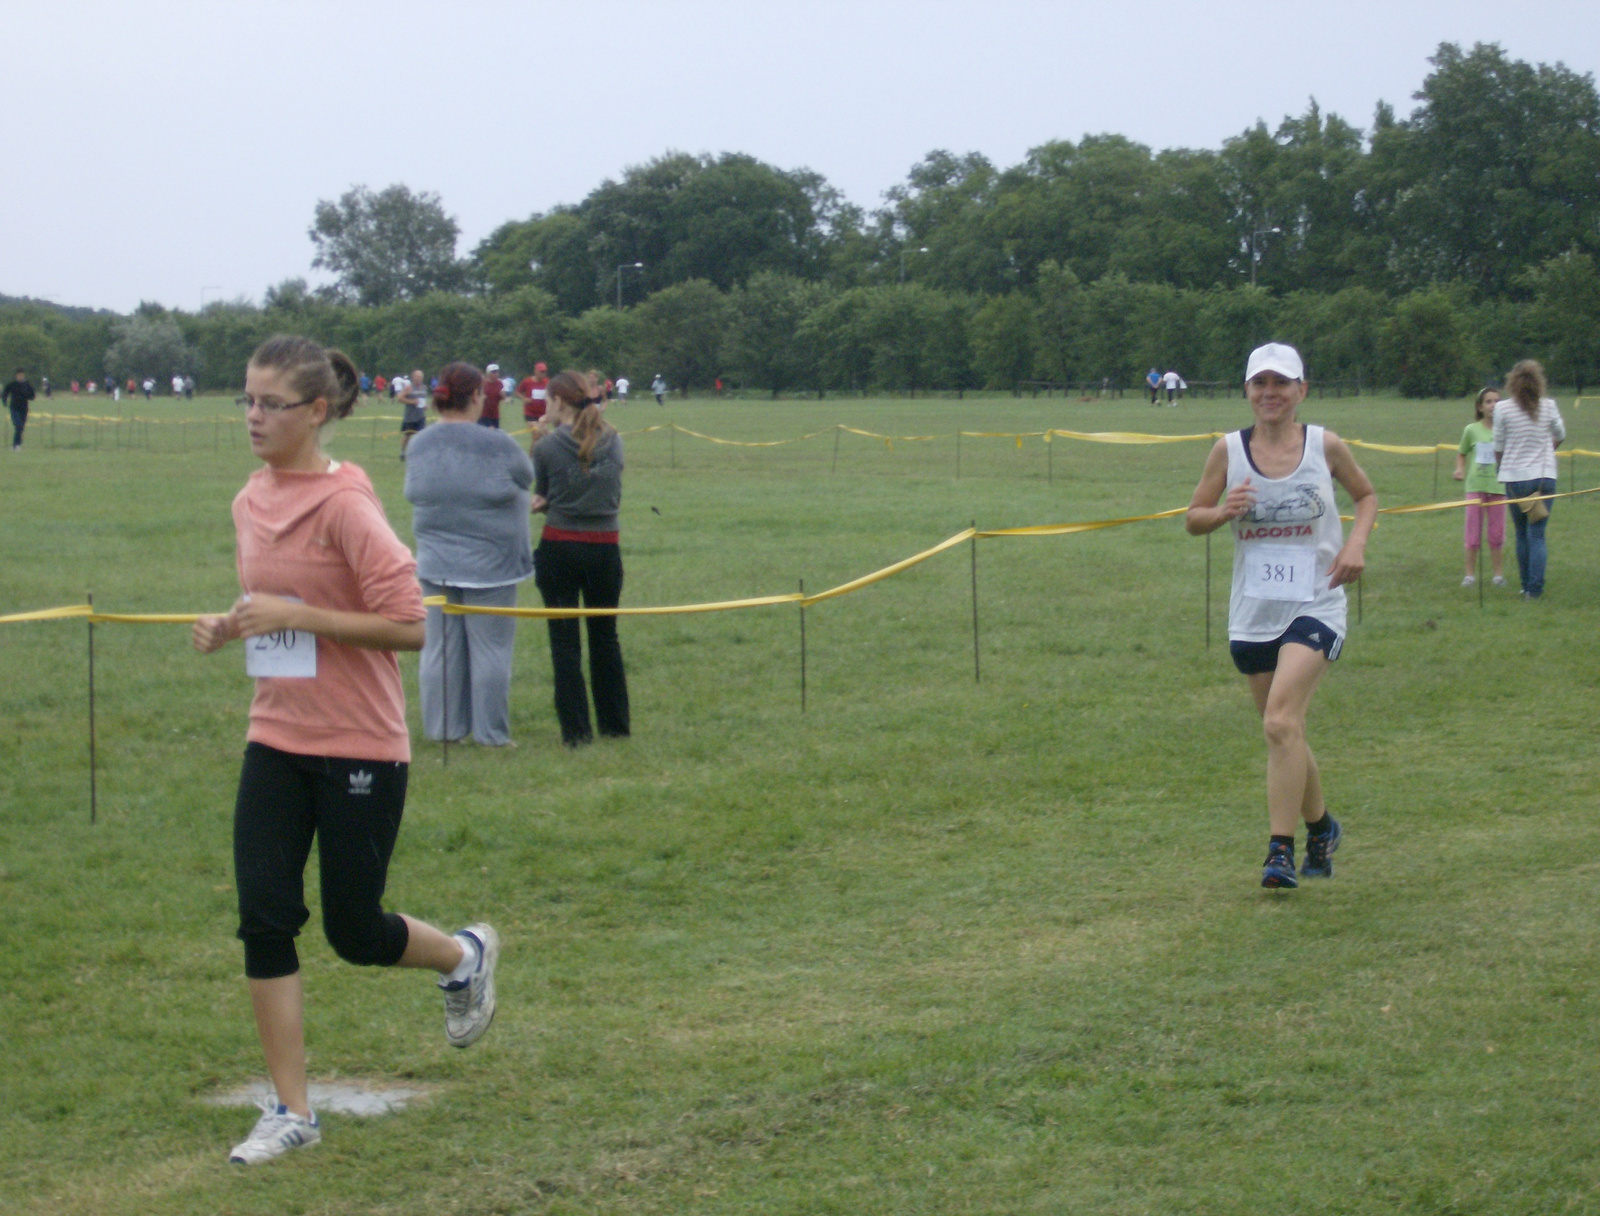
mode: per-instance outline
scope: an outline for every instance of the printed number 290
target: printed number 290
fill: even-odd
[[[300,634],[295,630],[282,630],[268,634],[260,635],[253,639],[253,649],[263,652],[274,650],[294,650]]]

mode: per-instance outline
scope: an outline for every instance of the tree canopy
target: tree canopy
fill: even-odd
[[[316,249],[312,267],[326,269],[337,275],[336,298],[365,306],[377,306],[459,288],[465,278],[454,251],[460,228],[444,211],[438,195],[426,192],[414,194],[403,184],[395,184],[374,195],[364,184],[353,187],[335,202],[318,201],[309,235]]]
[[[1546,359],[1555,378],[1579,385],[1600,379],[1600,105],[1592,75],[1512,59],[1496,44],[1441,44],[1406,116],[1381,103],[1366,130],[1308,100],[1301,114],[1255,124],[1213,149],[1153,149],[1114,133],[1046,141],[1006,168],[975,152],[930,151],[870,214],[849,203],[817,172],[772,166],[748,155],[669,152],[600,183],[582,200],[500,225],[462,260],[456,257],[457,226],[436,196],[395,184],[376,194],[360,185],[314,211],[314,265],[337,276],[327,290],[290,277],[269,290],[261,308],[240,302],[144,319],[177,325],[209,377],[236,377],[251,340],[288,327],[336,341],[367,367],[427,366],[460,355],[526,370],[534,359],[619,369],[693,388],[719,378],[772,391],[1013,387],[1027,380],[1134,383],[1150,365],[1179,368],[1191,379],[1231,379],[1249,346],[1273,337],[1299,344],[1317,378],[1400,385],[1409,393],[1458,392],[1530,354]],[[14,346],[62,374],[95,375],[126,332],[113,344],[110,319],[0,301]]]

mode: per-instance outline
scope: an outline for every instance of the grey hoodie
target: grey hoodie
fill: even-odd
[[[588,471],[584,470],[578,458],[578,442],[567,425],[563,425],[539,441],[534,450],[535,492],[548,499],[547,526],[561,530],[610,532],[617,531],[622,488],[623,448],[621,437],[614,432],[597,442]]]

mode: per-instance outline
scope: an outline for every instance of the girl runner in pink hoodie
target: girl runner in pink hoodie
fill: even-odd
[[[348,415],[359,397],[359,375],[348,357],[300,337],[273,337],[257,349],[247,367],[244,405],[251,449],[263,463],[233,501],[241,596],[226,615],[204,616],[193,627],[193,646],[204,654],[243,639],[247,671],[257,680],[234,816],[234,855],[245,966],[255,1018],[276,1096],[229,1160],[251,1165],[321,1140],[320,1124],[309,1106],[303,1026],[303,989],[294,939],[309,916],[303,898],[303,872],[314,837],[318,842],[324,930],[336,952],[350,963],[432,969],[445,991],[447,1038],[455,1046],[467,1047],[485,1032],[495,1012],[494,971],[500,945],[492,927],[478,923],[453,935],[382,908],[381,899],[404,805],[410,751],[396,651],[422,648],[425,616],[412,555],[394,534],[363,470],[328,458],[319,444],[323,426]]]

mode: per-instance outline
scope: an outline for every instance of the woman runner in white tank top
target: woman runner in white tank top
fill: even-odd
[[[1329,877],[1342,828],[1326,810],[1317,764],[1306,742],[1305,719],[1317,682],[1340,653],[1346,626],[1346,585],[1363,571],[1365,545],[1376,519],[1377,501],[1371,482],[1335,433],[1296,421],[1295,411],[1307,392],[1303,364],[1293,347],[1270,343],[1252,352],[1246,371],[1246,389],[1256,424],[1225,436],[1213,447],[1185,518],[1191,535],[1204,535],[1231,523],[1236,544],[1229,618],[1230,649],[1237,667],[1245,675],[1261,716],[1268,749],[1267,781],[1270,842],[1261,885],[1271,888],[1295,888],[1294,836],[1298,820],[1309,825],[1303,876]],[[1336,480],[1354,501],[1355,522],[1346,541],[1333,492]]]

